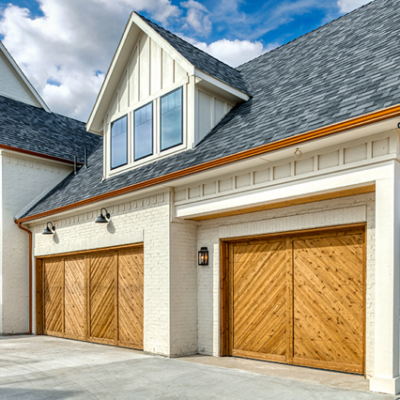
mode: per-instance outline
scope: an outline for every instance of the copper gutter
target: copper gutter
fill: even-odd
[[[29,235],[29,329],[27,333],[26,334],[28,335],[32,333],[32,247],[33,249],[32,242],[32,232],[29,230],[21,226],[21,223],[17,220],[15,220],[15,222],[21,230],[26,231]]]
[[[201,164],[132,185],[83,200],[50,210],[19,219],[17,223],[23,223],[73,209],[82,206],[90,204],[114,197],[126,194],[141,189],[149,187],[193,174],[253,157],[263,155],[268,152],[273,151],[317,139],[325,137],[351,129],[360,127],[385,120],[391,118],[400,116],[400,105],[396,105],[382,110],[377,111],[321,128],[271,143],[260,146]]]

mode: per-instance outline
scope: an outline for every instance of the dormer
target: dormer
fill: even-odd
[[[198,49],[136,13],[132,13],[111,64],[87,124],[87,129],[92,132],[104,135],[104,174],[106,178],[196,146],[211,130],[236,104],[248,100],[249,96],[243,78],[239,72]]]

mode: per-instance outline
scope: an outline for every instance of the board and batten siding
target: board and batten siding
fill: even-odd
[[[188,112],[189,86],[195,82],[189,79],[188,74],[159,44],[148,36],[142,33],[133,47],[131,56],[121,75],[121,79],[108,109],[104,123],[105,148],[104,155],[104,176],[114,175],[151,161],[158,157],[168,155],[173,152],[185,149],[188,143],[194,141],[188,139]],[[183,88],[183,144],[166,151],[160,152],[160,120],[159,116],[160,108],[160,97],[165,95],[181,87]],[[134,162],[132,154],[133,142],[134,111],[153,101],[153,155]],[[111,171],[110,167],[110,134],[112,122],[126,115],[128,116],[128,164]]]
[[[201,89],[197,89],[196,92],[197,99],[196,114],[196,137],[195,144],[199,143],[222,119],[232,108],[233,106],[225,100]]]
[[[146,35],[142,34],[133,49],[131,57],[122,75],[120,83],[109,108],[107,121],[109,122],[141,106],[154,99],[157,94],[162,95],[165,90],[171,90],[183,83],[187,74],[185,70],[153,40]]]

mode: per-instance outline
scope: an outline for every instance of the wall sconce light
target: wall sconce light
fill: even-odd
[[[201,247],[200,251],[198,253],[198,265],[202,266],[207,265],[208,265],[209,255],[209,253],[207,247]]]
[[[398,128],[400,129],[400,121],[398,124]]]
[[[42,233],[42,234],[47,235],[53,235],[55,233],[56,227],[51,223],[53,222],[48,222],[46,226],[46,227]]]
[[[111,218],[110,212],[109,214],[106,209],[107,208],[102,208],[100,214],[96,220],[95,223],[109,223]],[[104,209],[104,213],[103,211]]]

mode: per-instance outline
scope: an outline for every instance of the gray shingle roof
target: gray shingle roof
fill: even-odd
[[[80,163],[84,161],[84,147],[87,147],[89,155],[101,140],[100,136],[87,132],[84,123],[55,113],[49,113],[42,109],[34,106],[5,97],[0,96],[0,144],[40,153],[73,161],[75,155]]]
[[[91,155],[89,168],[80,170],[76,176],[69,176],[30,210],[24,216],[36,214],[117,189],[235,153],[299,134],[400,103],[400,0],[377,0],[326,25],[290,43],[263,55],[243,65],[239,68],[249,87],[253,96],[250,100],[235,107],[196,148],[166,158],[106,180],[102,182],[102,150],[101,146]]]
[[[185,58],[196,68],[212,76],[249,95],[249,92],[246,83],[239,71],[206,53],[175,35],[154,23],[140,14],[135,13],[141,18]]]

